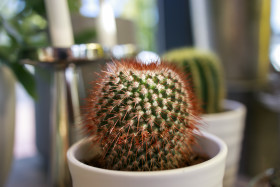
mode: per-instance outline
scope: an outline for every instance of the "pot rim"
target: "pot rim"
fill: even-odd
[[[68,163],[76,166],[77,167],[81,167],[85,170],[101,173],[108,175],[112,175],[137,177],[142,176],[140,177],[154,176],[171,175],[175,175],[178,173],[191,173],[196,171],[202,168],[217,164],[220,160],[225,160],[227,153],[227,147],[225,143],[221,139],[214,135],[210,134],[206,132],[200,132],[202,138],[208,139],[218,145],[219,150],[217,154],[213,157],[208,160],[196,165],[180,168],[167,170],[157,171],[126,171],[112,170],[106,169],[90,166],[78,160],[75,156],[76,151],[78,150],[80,146],[88,142],[90,140],[84,139],[83,139],[79,141],[72,146],[70,148],[67,152],[67,155]]]
[[[246,108],[244,104],[238,101],[233,100],[225,99],[223,103],[225,111],[217,113],[203,114],[202,115],[203,119],[205,116],[208,120],[212,118],[222,117],[226,117],[229,116],[242,114],[246,113]]]

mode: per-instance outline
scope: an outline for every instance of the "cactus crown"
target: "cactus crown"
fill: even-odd
[[[142,171],[162,170],[183,167],[186,160],[190,156],[191,150],[190,145],[194,143],[194,132],[197,128],[198,113],[196,107],[194,96],[189,88],[189,84],[184,77],[169,65],[163,63],[159,64],[154,63],[149,65],[141,64],[133,60],[126,60],[109,63],[88,99],[87,106],[88,111],[85,115],[86,121],[84,124],[85,131],[95,144],[99,144],[102,150],[101,155],[104,163],[102,167],[109,169],[119,170]]]
[[[194,91],[196,95],[200,105],[204,113],[217,113],[223,111],[223,101],[225,98],[225,88],[223,76],[223,69],[219,60],[215,55],[209,52],[196,49],[192,48],[181,48],[170,51],[163,55],[163,59],[175,63],[180,66],[181,66],[185,73],[189,74],[194,86]]]

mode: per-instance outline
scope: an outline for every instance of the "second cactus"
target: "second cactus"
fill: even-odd
[[[163,59],[171,62],[176,64],[180,66],[193,82],[194,91],[202,108],[204,113],[215,113],[222,112],[223,106],[223,102],[225,98],[225,90],[223,74],[223,70],[220,62],[218,58],[212,53],[192,48],[181,48],[179,49],[172,50],[163,55]]]

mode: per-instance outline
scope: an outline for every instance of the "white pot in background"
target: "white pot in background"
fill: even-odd
[[[15,117],[15,79],[11,71],[6,67],[0,65],[0,186],[4,186],[8,178],[13,158],[14,139]]]
[[[74,187],[90,187],[94,186],[103,187],[176,187],[222,187],[222,183],[224,172],[226,155],[227,153],[227,148],[224,142],[215,136],[205,133],[204,137],[200,137],[197,150],[199,150],[209,155],[210,159],[200,164],[183,168],[162,171],[140,172],[116,171],[112,170],[102,169],[95,167],[89,166],[80,161],[93,156],[89,154],[91,144],[87,141],[82,140],[72,146],[68,151],[67,155],[69,167]]]
[[[245,125],[246,109],[244,105],[238,102],[230,100],[225,100],[224,105],[225,112],[218,113],[214,114],[206,114],[202,116],[203,120],[206,124],[202,128],[202,129],[217,136],[223,140],[227,144],[228,148],[228,155],[226,161],[226,167],[224,181],[224,187],[231,187],[234,185],[237,175],[240,157],[240,153],[242,144],[244,127]]]

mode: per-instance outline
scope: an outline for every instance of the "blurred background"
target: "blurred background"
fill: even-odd
[[[228,94],[227,98],[237,100],[245,104],[247,108],[247,116],[240,165],[238,186],[245,186],[251,178],[269,168],[276,167],[280,165],[280,78],[280,2],[276,0],[254,0],[250,1],[236,0],[225,1],[221,0],[107,0],[112,9],[115,21],[117,44],[133,46],[133,52],[137,53],[142,58],[157,57],[168,50],[184,46],[193,46],[213,51],[221,58],[224,67]],[[49,163],[49,134],[50,112],[51,82],[52,72],[43,68],[28,66],[23,66],[19,64],[22,49],[49,46],[50,40],[45,5],[43,0],[1,0],[0,5],[0,64],[7,64],[15,73],[15,96],[16,100],[15,127],[11,129],[10,142],[14,144],[13,148],[12,167],[5,186],[10,187],[23,186],[47,186],[47,179],[46,175]],[[97,18],[100,13],[100,0],[68,0],[74,35],[75,44],[99,42],[99,33],[97,29]],[[0,136],[5,131],[0,132]]]

